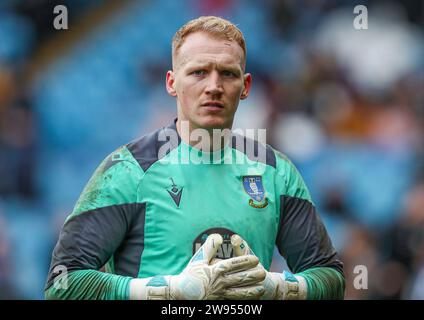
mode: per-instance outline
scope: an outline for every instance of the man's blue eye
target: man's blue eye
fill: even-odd
[[[203,70],[197,70],[192,73],[195,75],[200,76],[205,74],[205,71]]]
[[[230,71],[226,70],[224,72],[223,70],[223,75],[227,77],[234,77],[235,75],[236,74]]]

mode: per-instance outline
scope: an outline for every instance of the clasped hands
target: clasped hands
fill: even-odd
[[[211,300],[218,300],[227,299],[236,300],[259,299],[274,299],[278,298],[278,285],[282,283],[283,278],[277,279],[274,274],[265,270],[258,258],[252,251],[246,242],[239,235],[235,234],[231,237],[231,242],[233,249],[234,257],[224,260],[215,258],[217,252],[223,241],[222,236],[218,234],[211,234],[204,243],[194,255],[184,270],[178,275],[172,276],[169,283],[170,293],[170,299]]]

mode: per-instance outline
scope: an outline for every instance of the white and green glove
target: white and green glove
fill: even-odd
[[[302,300],[306,299],[307,293],[307,285],[305,280],[302,276],[294,275],[292,273],[285,271],[283,273],[269,272],[259,263],[258,267],[262,269],[265,272],[266,276],[263,284],[265,292],[260,299],[265,300]],[[239,235],[236,234],[231,237],[231,241],[235,256],[256,256],[250,248],[246,241],[242,239]]]
[[[219,234],[212,234],[207,239],[200,249],[196,252],[186,267],[179,275],[157,276],[149,278],[139,279],[132,279],[130,282],[130,299],[137,300],[192,300],[235,299],[259,299],[264,293],[264,281],[266,274],[265,269],[259,265],[259,259],[254,255],[242,255],[232,258],[224,260],[214,259],[223,240]]]

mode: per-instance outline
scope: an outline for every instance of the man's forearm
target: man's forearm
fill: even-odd
[[[106,273],[94,270],[77,270],[69,273],[66,279],[60,279],[58,285],[52,284],[45,292],[45,298],[48,300],[60,300],[64,299],[77,300],[124,300],[129,299],[129,283],[132,278],[123,276]]]
[[[45,292],[45,298],[48,300],[139,300],[154,299],[159,290],[163,290],[168,286],[169,276],[164,277],[160,276],[140,279],[121,276],[102,272],[94,270],[80,270],[72,272],[68,275],[66,280],[62,279],[55,286],[54,282]],[[169,295],[162,294],[158,299],[169,298]]]
[[[345,283],[345,279],[343,275],[338,271],[333,268],[327,267],[316,267],[304,271],[300,273],[296,274],[296,276],[302,276],[305,280],[307,284],[307,294],[306,299],[311,300],[317,300],[321,299],[328,300],[340,299],[344,299]]]

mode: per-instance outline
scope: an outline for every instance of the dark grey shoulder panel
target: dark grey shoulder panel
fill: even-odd
[[[124,161],[119,159],[114,159],[116,155],[112,154],[107,157],[109,158],[107,158],[103,168],[103,172],[106,172],[109,168],[118,163]]]
[[[285,258],[289,267],[293,272],[297,273],[313,267],[330,267],[334,268],[343,274],[343,263],[339,260],[338,256],[324,225],[321,220],[313,204],[307,200],[286,196],[281,196],[280,217],[280,223],[276,241],[277,246],[281,255]]]
[[[249,160],[253,161],[257,161],[271,166],[276,168],[276,157],[274,152],[269,145],[265,145],[255,140],[237,134],[233,134],[231,141],[231,147],[243,153],[247,156]]]
[[[119,253],[126,253],[130,245],[132,250],[142,253],[144,242],[144,238],[137,241],[133,240],[140,235],[140,229],[144,229],[144,225],[140,227],[140,223],[144,224],[145,204],[136,203],[138,204],[127,204],[110,206],[88,211],[74,217],[66,222],[61,231],[59,239],[53,251],[51,264],[46,285],[46,289],[52,285],[54,278],[59,274],[54,271],[57,266],[65,266],[68,272],[78,270],[98,270],[114,255],[119,270],[123,275],[125,271],[130,275],[137,274],[140,261],[135,254],[130,256],[125,260],[120,261]]]
[[[173,149],[177,147],[181,141],[176,129],[175,121],[169,126],[158,130],[142,137],[126,145],[143,170],[146,171],[154,163],[167,154]]]

